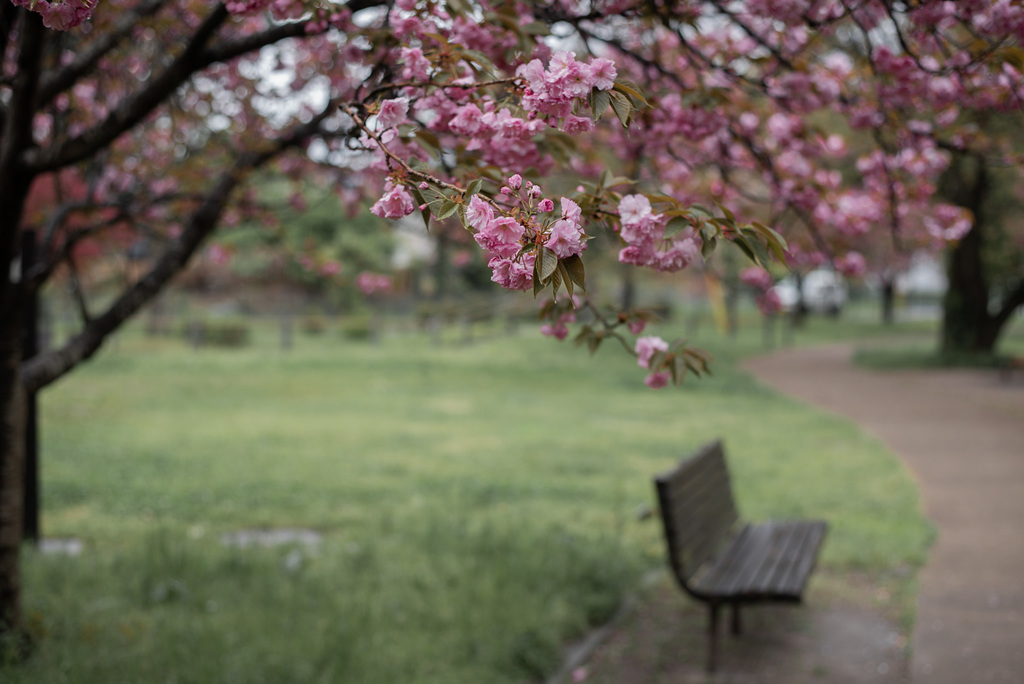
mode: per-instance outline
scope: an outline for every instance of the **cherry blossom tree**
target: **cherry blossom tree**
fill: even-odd
[[[646,333],[647,313],[609,309],[587,298],[587,244],[602,231],[617,240],[621,264],[669,273],[695,266],[719,246],[742,251],[756,265],[824,263],[859,272],[883,239],[899,246],[965,244],[977,230],[977,202],[937,196],[939,179],[958,155],[1013,167],[1012,138],[985,129],[986,117],[1021,110],[1024,10],[1010,0],[906,3],[877,0],[750,0],[493,2],[489,0],[230,0],[0,0],[0,265],[16,262],[22,227],[32,221],[41,229],[40,263],[0,283],[0,631],[19,624],[18,550],[25,396],[56,381],[98,351],[106,338],[162,290],[222,225],[262,219],[272,231],[276,218],[247,180],[267,166],[299,182],[317,178],[356,206],[363,191],[374,215],[392,219],[418,214],[427,225],[454,220],[471,235],[498,286],[544,298],[544,332],[561,339],[576,325],[575,341],[592,349],[611,339],[634,355],[648,386],[659,388],[708,369],[704,352]],[[145,238],[154,253],[145,271],[102,307],[79,291],[80,332],[59,348],[24,359],[19,343],[18,314],[25,300],[57,275],[76,273],[81,245],[123,235]],[[25,211],[35,183],[49,183],[55,199],[48,212]],[[767,285],[761,272],[751,272],[745,282]],[[1008,293],[1007,306],[1024,298],[1020,290]]]

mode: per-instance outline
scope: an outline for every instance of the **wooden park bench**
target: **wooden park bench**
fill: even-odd
[[[735,506],[721,440],[704,445],[694,456],[684,460],[673,470],[655,479],[658,498],[671,568],[681,588],[692,597],[707,604],[709,611],[708,635],[709,641],[707,671],[715,671],[719,609],[724,605],[732,605],[732,633],[740,634],[740,608],[742,604],[762,602],[800,602],[809,576],[814,568],[828,525],[821,520],[773,521],[758,524],[741,523]]]

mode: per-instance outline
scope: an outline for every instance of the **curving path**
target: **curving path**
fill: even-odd
[[[763,382],[784,393],[853,420],[886,443],[906,463],[920,485],[926,513],[937,527],[938,535],[920,579],[916,626],[912,639],[911,684],[972,684],[976,682],[1024,682],[1024,372],[1003,381],[996,372],[967,370],[874,372],[855,368],[849,363],[851,346],[829,347],[790,349],[751,360],[745,367]]]

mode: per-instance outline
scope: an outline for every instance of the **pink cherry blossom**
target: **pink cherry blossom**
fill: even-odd
[[[635,318],[628,321],[628,328],[633,335],[638,335],[643,332],[647,324],[646,320],[639,318]]]
[[[415,204],[411,196],[402,184],[392,186],[389,182],[389,188],[381,198],[371,206],[371,212],[380,217],[391,219],[399,219],[415,211]]]
[[[636,339],[634,352],[637,354],[638,365],[643,368],[648,368],[652,357],[657,352],[663,352],[668,351],[669,347],[668,343],[660,337],[656,336],[647,336]]]
[[[364,271],[359,274],[356,279],[356,285],[363,293],[368,296],[376,294],[389,292],[392,286],[391,278],[387,276]]]
[[[379,126],[386,129],[396,127],[406,122],[409,109],[409,99],[405,97],[390,99],[381,102],[379,111],[377,115],[377,122]]]
[[[578,254],[582,249],[582,235],[576,224],[572,220],[560,219],[551,226],[548,240],[545,242],[545,246],[550,249],[561,259]]]
[[[867,264],[863,255],[858,252],[850,252],[835,260],[835,267],[842,275],[852,278],[857,278],[863,276],[867,269]]]
[[[741,282],[751,287],[761,290],[768,290],[773,286],[774,280],[769,272],[761,266],[755,266],[744,269],[739,275]]]
[[[488,265],[492,270],[492,276],[491,280],[506,289],[523,291],[531,289],[533,284],[533,262],[532,255],[525,255],[521,261],[505,257],[497,257],[490,260]]]
[[[421,81],[425,81],[429,80],[429,72],[431,65],[420,48],[416,47],[413,48],[403,47],[399,49],[399,60],[405,64],[401,74],[403,79]]]
[[[777,292],[773,289],[769,289],[759,295],[756,299],[756,303],[760,312],[766,316],[774,315],[782,310],[782,303]]]
[[[64,31],[79,26],[90,18],[99,0],[12,0],[13,4],[35,11],[41,15],[44,26],[53,30]]]
[[[474,195],[470,200],[467,206],[466,213],[466,222],[477,231],[483,231],[494,219],[494,211],[492,206],[479,195]]]
[[[685,268],[700,254],[700,246],[692,236],[672,241],[671,248],[663,252],[657,252],[657,261],[654,267],[658,270],[664,272],[676,272]]]
[[[633,223],[651,214],[652,210],[650,202],[646,196],[637,194],[624,196],[618,204],[618,212],[623,223]]]
[[[590,62],[593,87],[599,90],[609,90],[613,88],[615,79],[617,75],[615,64],[612,60],[600,58],[596,58]]]
[[[671,374],[667,371],[660,371],[649,374],[645,379],[644,382],[650,389],[660,389],[669,385],[671,378]]]

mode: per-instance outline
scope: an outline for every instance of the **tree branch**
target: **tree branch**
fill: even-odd
[[[77,55],[73,61],[43,81],[40,87],[38,106],[44,106],[60,93],[65,91],[83,76],[88,74],[95,68],[99,61],[125,39],[142,19],[156,13],[168,0],[148,0],[130,12],[123,14],[114,25],[113,29],[107,32]]]
[[[36,149],[28,151],[24,156],[25,165],[35,173],[50,171],[87,159],[144,119],[199,68],[207,63],[203,59],[205,45],[212,39],[220,27],[230,16],[223,4],[219,4],[194,33],[190,42],[179,56],[159,75],[148,81],[145,88],[125,101],[98,125],[61,145],[46,151]]]
[[[1024,281],[1020,281],[1017,286],[1009,291],[999,311],[993,317],[993,321],[1000,329],[1008,322],[1010,318],[1019,308],[1024,307]]]
[[[82,362],[90,358],[100,349],[106,338],[161,291],[167,284],[187,263],[202,243],[214,232],[234,190],[243,183],[248,174],[290,148],[298,146],[317,133],[322,122],[337,109],[338,102],[330,102],[318,116],[294,128],[258,151],[251,150],[239,154],[231,168],[227,169],[190,217],[181,236],[170,244],[145,275],[129,287],[101,314],[92,319],[81,332],[60,348],[40,354],[23,362],[21,368],[22,381],[29,392],[37,391],[57,380]]]

